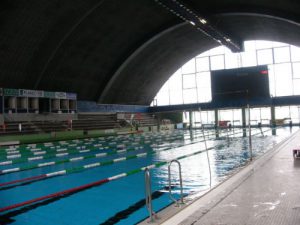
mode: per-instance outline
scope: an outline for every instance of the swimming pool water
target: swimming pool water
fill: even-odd
[[[125,142],[128,147],[137,140],[144,143],[146,139],[152,142],[137,145],[143,147],[135,151],[111,155],[106,157],[89,159],[75,162],[49,166],[36,169],[6,174],[0,176],[1,183],[75,167],[79,167],[87,164],[115,159],[126,156],[134,155],[152,150],[157,152],[149,156],[117,162],[109,165],[87,169],[79,172],[37,181],[8,186],[0,188],[0,208],[85,184],[150,165],[156,162],[163,162],[201,150],[205,149],[201,131],[196,130],[192,131],[175,131],[171,133],[140,134],[120,137],[111,137],[103,139],[93,139],[94,143],[100,141],[104,144],[114,143],[119,144]],[[148,213],[144,204],[145,194],[144,173],[140,172],[135,174],[75,193],[24,207],[0,213],[0,224],[27,225],[46,225],[50,224],[71,225],[118,224],[135,224],[147,217]],[[206,132],[207,147],[215,147],[208,151],[210,162],[212,178],[211,182],[213,187],[225,179],[233,172],[245,164],[249,158],[248,137],[243,137],[241,129],[237,129],[232,133],[223,132],[218,139],[212,130]],[[205,152],[180,160],[182,168],[183,185],[185,194],[202,193],[209,190],[209,173],[207,157]],[[157,211],[172,203],[165,188],[168,184],[168,176],[167,165],[157,168],[151,169],[152,189],[156,196],[153,202],[154,211]],[[259,156],[298,129],[278,128],[276,136],[272,135],[270,129],[264,127],[265,137],[261,135],[260,131],[253,129],[253,156]],[[11,165],[1,166],[1,170],[18,166],[64,159],[78,156],[95,154],[90,152],[63,157]],[[173,184],[178,183],[177,166],[172,166],[172,174]],[[173,191],[178,194],[180,189],[176,186]],[[106,152],[113,151],[110,149],[104,149],[100,151]],[[80,141],[79,145],[84,145],[84,142]],[[74,143],[69,141],[66,145]],[[89,143],[92,140],[84,140]]]

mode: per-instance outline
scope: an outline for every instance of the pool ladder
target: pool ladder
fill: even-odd
[[[180,206],[179,203],[182,204],[184,204],[183,199],[183,189],[182,180],[181,165],[179,161],[177,160],[174,160],[170,161],[170,162],[168,166],[168,175],[169,191],[169,196],[171,200],[173,200],[177,207]],[[177,163],[178,167],[180,187],[180,201],[176,200],[173,196],[172,194],[171,175],[171,167],[172,163]]]
[[[153,212],[152,201],[152,197],[151,182],[151,178],[150,171],[147,167],[145,170],[145,194],[146,196],[145,201],[146,207],[149,213],[149,222],[154,222],[154,220],[156,217],[154,210]]]
[[[171,200],[173,200],[177,207],[179,206],[179,201],[180,203],[180,204],[184,204],[183,199],[183,187],[182,183],[181,166],[180,162],[177,160],[171,160],[168,166],[168,172],[169,196]],[[146,207],[149,213],[149,222],[154,222],[155,219],[157,219],[157,217],[154,211],[153,212],[152,202],[152,198],[151,179],[150,171],[147,167],[145,170],[145,194],[146,196],[145,201]],[[177,163],[178,165],[179,172],[180,190],[180,201],[177,200],[173,197],[172,192],[171,172],[171,167],[172,163]]]

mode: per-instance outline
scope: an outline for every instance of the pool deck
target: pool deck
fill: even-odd
[[[184,224],[203,225],[295,225],[300,224],[300,159],[293,159],[292,149],[300,145],[300,131],[298,131],[286,140],[282,142],[273,149],[254,161],[227,180],[203,196],[199,199],[180,210],[176,209],[172,206],[158,214],[159,219],[152,224],[176,225],[175,224],[186,225]],[[170,212],[176,210],[176,214],[172,217]],[[173,210],[169,209],[173,207]]]

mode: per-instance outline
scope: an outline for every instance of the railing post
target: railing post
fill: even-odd
[[[252,143],[251,128],[251,123],[250,116],[251,118],[250,110],[250,106],[249,104],[247,105],[248,109],[248,119],[249,135],[249,145],[250,157],[250,161],[254,160],[253,159]]]

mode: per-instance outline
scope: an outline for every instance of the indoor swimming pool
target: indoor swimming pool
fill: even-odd
[[[62,225],[135,224],[140,222],[149,216],[145,203],[145,184],[144,171],[145,167],[150,167],[154,211],[158,211],[173,203],[169,197],[168,188],[168,162],[176,158],[181,163],[183,182],[183,191],[188,201],[198,197],[208,191],[245,165],[249,160],[249,138],[242,135],[249,131],[237,128],[230,130],[220,130],[217,135],[214,129],[204,131],[204,137],[202,130],[179,130],[163,132],[144,133],[81,139],[7,147],[0,149],[0,224],[25,225],[50,225],[57,224]],[[257,157],[267,151],[271,151],[274,146],[282,141],[298,130],[298,127],[282,127],[275,130],[266,127],[261,130],[257,128],[252,129],[252,135],[253,156]],[[179,194],[177,166],[173,165],[172,170],[172,190],[178,199]],[[207,159],[206,148],[209,155]]]

